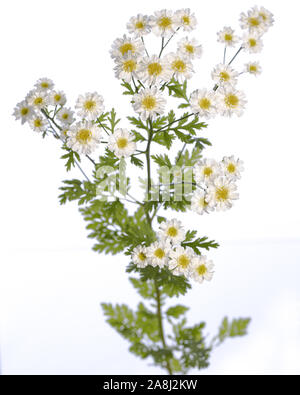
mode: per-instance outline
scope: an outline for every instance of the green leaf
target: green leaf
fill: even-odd
[[[140,129],[143,129],[148,131],[147,124],[146,126],[140,118],[131,117],[127,117],[131,124]]]
[[[189,309],[188,307],[181,305],[175,305],[177,306],[170,307],[166,312],[167,316],[175,318],[179,318],[180,316],[185,314]]]
[[[194,238],[196,234],[195,230],[194,232],[188,232],[186,238],[186,239],[182,244],[183,247],[189,247],[193,249],[196,254],[201,255],[201,253],[200,249],[203,249],[208,250],[212,248],[218,248],[219,244],[213,240],[209,241],[207,237],[198,238],[193,240],[193,236]]]
[[[155,287],[153,282],[151,281],[144,281],[134,278],[129,278],[130,281],[134,287],[139,293],[143,298],[148,299],[153,299],[154,297],[155,291]]]
[[[117,125],[120,121],[120,119],[117,119],[116,114],[116,112],[114,108],[112,108],[112,109],[109,116],[107,118],[110,124],[110,127],[107,128],[113,133]]]
[[[68,200],[70,202],[78,199],[78,205],[82,205],[85,203],[89,202],[95,198],[96,192],[95,185],[87,181],[82,181],[75,179],[63,181],[64,186],[60,187],[60,189],[63,193],[59,196],[59,200],[61,205],[65,204]]]
[[[247,333],[248,327],[251,321],[252,320],[248,318],[246,319],[235,319],[230,322],[229,321],[227,317],[225,317],[219,329],[219,333],[218,334],[214,340],[218,340],[218,345],[222,344],[227,338],[243,337],[243,336],[247,335]]]
[[[134,95],[136,93],[134,89],[132,88],[131,84],[127,82],[124,79],[123,82],[122,81],[121,86],[125,88],[125,92],[124,90],[123,95]]]
[[[72,150],[65,145],[61,148],[66,151],[68,152],[62,156],[61,159],[66,160],[67,160],[65,164],[66,170],[70,172],[71,168],[76,166],[75,160],[77,160],[79,162],[81,161],[80,156],[78,153]]]

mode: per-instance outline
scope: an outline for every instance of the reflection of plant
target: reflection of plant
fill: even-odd
[[[62,142],[63,157],[68,172],[76,166],[85,178],[64,181],[59,199],[61,204],[77,200],[90,233],[89,237],[95,240],[94,251],[113,254],[124,253],[131,259],[126,271],[136,276],[130,277],[131,283],[147,303],[140,303],[135,312],[125,305],[102,304],[108,323],[130,342],[130,351],[142,358],[152,357],[155,364],[165,369],[171,374],[176,372],[187,373],[190,368],[204,368],[208,366],[211,351],[227,338],[245,335],[250,319],[232,320],[224,319],[217,335],[209,341],[204,335],[205,323],[187,326],[186,314],[189,309],[183,305],[167,306],[168,298],[183,295],[191,288],[191,279],[201,283],[212,280],[215,265],[201,252],[219,247],[217,243],[205,237],[197,237],[197,231],[185,230],[181,222],[158,215],[160,209],[184,212],[190,209],[199,214],[229,209],[238,197],[236,183],[243,168],[242,162],[232,156],[223,158],[221,162],[201,156],[205,147],[211,145],[207,138],[199,135],[208,125],[199,119],[208,119],[218,115],[229,116],[242,114],[246,103],[245,94],[236,88],[240,75],[246,73],[257,75],[262,72],[258,62],[248,62],[242,72],[235,71],[231,65],[241,52],[258,53],[262,48],[262,36],[273,23],[273,15],[263,8],[256,7],[241,15],[241,25],[246,34],[241,40],[229,26],[218,32],[218,41],[224,44],[223,62],[212,70],[213,89],[196,89],[189,95],[186,84],[194,72],[192,62],[202,54],[202,47],[196,40],[185,37],[178,42],[177,52],[164,55],[165,49],[179,31],[191,32],[196,26],[196,16],[188,9],[174,12],[163,10],[150,17],[141,15],[131,18],[127,26],[132,36],[118,39],[113,43],[111,54],[116,63],[115,73],[138,116],[128,116],[132,130],[121,128],[115,109],[105,112],[102,96],[95,92],[79,96],[76,105],[78,120],[70,108],[65,107],[66,97],[63,92],[54,90],[54,83],[46,78],[40,79],[22,102],[17,105],[14,114],[23,123],[28,122],[34,131],[42,133],[43,138],[50,134]],[[146,195],[140,199],[135,196],[126,173],[126,158],[130,158],[130,165],[136,169],[137,177]],[[152,32],[161,38],[161,47],[156,55],[149,56],[143,37]],[[172,110],[165,114],[166,96],[180,99],[179,109],[187,109],[185,113],[178,115]],[[174,158],[166,153],[152,153],[155,145],[172,153],[177,142],[183,144]],[[80,163],[85,158],[93,164],[92,176],[87,175]],[[240,47],[230,61],[226,63],[227,51],[240,42]],[[93,159],[91,155],[104,143],[106,148],[99,159]],[[158,183],[153,180],[153,166],[158,169]],[[128,203],[138,206],[134,213],[127,208]],[[146,167],[146,178],[138,176]]]

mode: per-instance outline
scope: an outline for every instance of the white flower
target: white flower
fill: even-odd
[[[191,59],[198,58],[202,57],[202,47],[198,42],[196,39],[190,39],[187,37],[181,39],[178,43],[178,52],[184,56],[185,56]]]
[[[78,110],[77,113],[81,117],[91,121],[96,119],[104,112],[103,97],[97,93],[95,92],[93,93],[87,93],[84,95],[80,95],[77,100],[76,103],[75,108]]]
[[[68,137],[68,133],[70,130],[70,129],[69,125],[63,125],[63,126],[60,130],[60,135],[61,139],[65,141]]]
[[[136,144],[134,141],[134,135],[126,130],[127,129],[116,129],[113,134],[109,136],[108,143],[108,148],[115,153],[115,154],[118,158],[131,156],[135,151],[136,149]]]
[[[32,129],[37,132],[42,133],[40,132],[45,132],[47,129],[48,124],[46,120],[46,119],[39,115],[34,114],[29,121],[29,123]]]
[[[186,239],[185,238],[186,233],[183,227],[181,222],[175,219],[168,221],[160,224],[160,228],[159,237],[163,240],[171,242],[174,245],[179,244]]]
[[[223,43],[224,43],[226,47],[234,47],[237,43],[240,40],[238,36],[235,35],[234,30],[230,27],[224,27],[221,31],[217,33],[218,37],[218,42]]]
[[[260,36],[254,33],[255,34],[251,34],[244,36],[243,41],[243,48],[250,53],[257,53],[262,51],[263,46],[263,42]]]
[[[226,176],[234,180],[242,178],[241,177],[241,173],[244,169],[243,164],[243,162],[238,159],[236,160],[233,155],[229,157],[224,157],[221,163],[221,168]]]
[[[163,82],[167,82],[171,79],[172,75],[172,71],[170,67],[169,62],[164,58],[160,58],[155,55],[150,56],[152,57],[144,57],[141,61],[139,67],[139,76],[142,81],[146,82],[150,85],[157,83]]]
[[[62,124],[70,125],[71,124],[75,121],[74,114],[74,112],[69,108],[61,108],[57,114],[57,117]]]
[[[122,57],[130,52],[131,52],[131,54],[135,56],[139,56],[143,54],[144,50],[144,46],[141,40],[139,38],[138,40],[124,35],[123,38],[119,38],[114,41],[112,45],[112,49],[110,50],[111,56],[114,59],[118,59],[116,58]]]
[[[132,260],[139,268],[143,268],[147,266],[148,262],[147,255],[147,248],[142,246],[137,246],[133,251],[132,256]]]
[[[129,32],[129,33],[133,34],[137,37],[141,37],[151,32],[151,26],[149,22],[149,17],[145,15],[139,14],[135,17],[131,17],[129,22],[127,24],[127,28]]]
[[[232,87],[236,85],[238,76],[239,76],[238,72],[235,71],[230,65],[218,64],[213,70],[211,75],[213,80],[214,81],[219,85]]]
[[[272,26],[274,22],[274,18],[272,13],[263,7],[260,7],[258,10],[258,12],[264,23],[265,30],[267,30]]]
[[[219,175],[220,169],[218,163],[213,159],[207,159],[207,158],[198,162],[195,166],[193,170],[196,183],[199,185],[203,182],[207,184],[207,183],[211,181]]]
[[[177,10],[174,16],[175,20],[175,24],[176,24],[178,28],[183,27],[183,30],[189,32],[196,28],[197,22],[194,12],[192,14],[190,9]]]
[[[203,190],[196,190],[193,194],[191,200],[191,210],[197,213],[197,214],[201,215],[204,213],[209,213],[209,212],[214,210],[214,208],[209,206],[207,201],[206,200],[206,192]]]
[[[141,119],[146,120],[150,117],[153,121],[159,115],[163,114],[166,101],[162,96],[161,92],[155,87],[147,88],[141,91],[133,96],[133,107],[136,112],[140,114]]]
[[[90,154],[96,149],[99,144],[101,140],[101,132],[99,127],[87,121],[82,121],[72,126],[72,127],[67,133],[68,138],[67,141],[67,146],[73,150],[80,154]]]
[[[225,210],[231,208],[233,203],[232,201],[238,199],[239,195],[236,192],[237,188],[234,182],[226,177],[219,177],[212,181],[207,190],[207,202],[209,203],[210,207],[214,207],[218,210]]]
[[[15,116],[16,120],[19,120],[20,119],[22,124],[31,119],[31,118],[34,114],[33,106],[32,108],[30,105],[29,106],[26,100],[24,100],[16,105],[15,110],[14,108],[13,116]]]
[[[39,90],[46,91],[50,90],[54,88],[54,84],[52,80],[47,78],[41,78],[36,82],[35,87]]]
[[[262,16],[261,16],[257,7],[254,7],[246,13],[241,13],[240,18],[241,29],[247,29],[252,33],[262,34],[266,31],[267,27],[265,22]]]
[[[62,91],[52,91],[50,94],[50,104],[55,105],[53,106],[60,105],[62,106],[65,105],[67,100],[66,97],[65,93]]]
[[[243,111],[247,102],[245,98],[245,94],[241,91],[240,91],[233,89],[220,89],[220,91],[218,97],[219,105],[219,109],[220,113],[224,116],[229,116],[229,117],[235,114],[240,117],[243,113]]]
[[[196,281],[200,283],[203,283],[205,279],[207,281],[211,281],[213,277],[214,271],[213,272],[214,266],[214,265],[211,261],[207,261],[207,260],[206,256],[198,256],[193,259],[191,267],[191,277]]]
[[[133,55],[132,56],[132,52],[127,52],[121,59],[121,57],[116,59],[116,65],[114,69],[116,78],[124,80],[127,82],[131,82],[132,78],[136,78],[137,77],[137,73],[139,66],[139,58]]]
[[[179,246],[170,252],[169,269],[176,275],[185,275],[187,278],[189,275],[192,261],[195,256],[194,251],[189,247],[186,248]]]
[[[170,244],[167,242],[162,241],[158,241],[150,245],[147,249],[147,258],[149,259],[149,263],[154,267],[158,266],[161,267],[165,266],[168,262],[170,249]]]
[[[28,104],[34,108],[34,110],[39,110],[46,107],[49,103],[49,97],[47,93],[47,92],[39,90],[30,91],[27,97]]]
[[[192,73],[194,72],[192,64],[190,60],[186,57],[180,54],[176,53],[171,53],[166,56],[166,58],[170,65],[173,75],[174,73],[174,78],[180,82],[182,82],[186,79],[190,79],[192,77]]]
[[[172,35],[175,31],[176,28],[174,16],[172,11],[164,9],[160,11],[156,11],[153,16],[150,17],[150,25],[152,26],[152,30],[154,34],[158,36],[165,37]]]
[[[192,111],[199,114],[200,117],[204,117],[208,119],[213,117],[216,115],[217,111],[217,97],[215,92],[213,91],[209,91],[206,89],[201,89],[203,90],[198,90],[194,91],[191,95],[190,102]]]
[[[245,70],[246,72],[256,76],[260,75],[262,73],[262,69],[259,63],[260,62],[250,62],[246,64],[245,65]]]

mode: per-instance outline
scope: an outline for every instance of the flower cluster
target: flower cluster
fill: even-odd
[[[186,237],[186,233],[180,221],[174,219],[169,221],[161,223],[159,232],[157,234],[157,240],[148,247],[142,246],[136,247],[133,251],[132,257],[133,263],[137,265],[140,268],[144,268],[149,265],[161,268],[167,268],[175,275],[183,275],[187,278],[191,278],[202,284],[204,280],[210,281],[212,279],[214,266],[212,262],[207,260],[206,256],[196,254],[192,248],[184,246],[184,241]]]
[[[243,162],[231,156],[232,157],[224,157],[223,160],[219,163],[213,159],[204,159],[198,162],[194,168],[194,177],[197,188],[193,194],[191,201],[191,209],[199,214],[208,213],[215,210],[226,210],[232,207],[233,201],[239,198],[237,191],[236,181],[241,178],[241,173],[243,170]]]

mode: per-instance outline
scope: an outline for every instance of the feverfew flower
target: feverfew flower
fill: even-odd
[[[156,55],[152,55],[151,57],[144,57],[141,61],[139,67],[139,76],[142,81],[146,82],[150,85],[157,83],[163,82],[167,82],[171,79],[172,75],[172,71],[170,67],[169,62],[164,58],[160,58]]]
[[[196,39],[190,39],[187,37],[181,39],[178,43],[178,52],[184,56],[185,56],[191,59],[198,58],[202,57],[202,47],[198,42]]]
[[[21,124],[23,124],[27,121],[31,119],[31,118],[34,114],[33,107],[29,106],[26,100],[23,101],[17,104],[14,110],[13,115],[15,116],[16,120],[21,120]]]
[[[74,112],[69,108],[61,108],[57,114],[57,117],[59,121],[63,124],[67,124],[68,125],[72,124],[75,120],[74,116]]]
[[[132,52],[127,52],[121,59],[121,57],[116,59],[116,65],[114,69],[116,78],[124,80],[127,82],[131,82],[132,78],[136,78],[137,76],[137,72],[139,65],[139,60],[140,59],[133,55],[132,56]]]
[[[60,130],[60,135],[61,139],[65,141],[68,137],[68,133],[70,130],[70,129],[69,125],[63,125],[63,126]]]
[[[220,113],[224,116],[229,116],[229,117],[236,113],[237,116],[241,116],[247,102],[245,98],[245,94],[241,91],[240,91],[233,89],[221,89],[219,93],[218,99],[219,101],[219,109]]]
[[[207,200],[210,206],[210,207],[214,207],[218,210],[226,210],[232,207],[233,203],[232,201],[238,199],[239,196],[237,192],[236,193],[237,188],[234,182],[226,177],[218,177],[209,184],[207,191]]]
[[[199,185],[203,182],[207,183],[211,181],[219,175],[220,169],[218,163],[213,159],[207,159],[207,158],[198,162],[195,166],[193,170],[196,183]]]
[[[96,149],[99,144],[101,140],[101,132],[99,127],[87,121],[82,121],[74,125],[67,133],[67,146],[73,150],[80,154],[90,154]]]
[[[194,251],[189,247],[186,248],[179,246],[170,252],[169,269],[176,275],[184,275],[188,277],[190,273],[191,265],[192,261],[195,256]]]
[[[192,14],[190,9],[177,10],[174,16],[175,20],[175,23],[179,29],[180,28],[182,27],[184,31],[188,31],[189,32],[196,28],[197,22],[194,12]]]
[[[234,30],[230,27],[224,27],[221,31],[217,33],[218,37],[218,42],[225,44],[226,47],[234,47],[238,42],[240,40],[238,36],[235,35]]]
[[[213,80],[214,81],[219,85],[232,87],[236,85],[238,76],[239,76],[238,72],[235,71],[230,65],[218,64],[213,70],[211,75]]]
[[[150,245],[147,249],[147,257],[149,261],[149,265],[150,264],[154,267],[158,266],[161,267],[165,266],[168,262],[169,255],[170,249],[170,245],[168,242],[162,241],[157,241]]]
[[[262,51],[263,46],[263,42],[260,36],[254,33],[255,34],[251,34],[244,36],[243,41],[243,48],[250,53],[257,53]]]
[[[156,119],[157,115],[163,114],[166,101],[163,97],[160,91],[156,87],[152,87],[142,90],[133,96],[133,107],[136,112],[140,114],[141,119],[146,120],[149,118]]]
[[[274,22],[274,18],[272,13],[263,7],[260,7],[258,10],[258,12],[263,21],[265,26],[265,30],[267,30],[272,26]]]
[[[165,57],[167,58],[167,59],[169,63],[173,74],[175,79],[181,82],[192,77],[192,73],[194,72],[192,64],[190,60],[186,57],[178,53],[171,53]]]
[[[247,29],[252,33],[256,33],[260,35],[264,33],[266,30],[266,25],[263,18],[262,17],[259,12],[257,7],[254,7],[246,13],[241,13],[240,18],[241,29]]]
[[[250,62],[246,64],[245,65],[245,71],[250,74],[257,76],[261,74],[262,73],[262,69],[259,63],[260,62]]]
[[[52,80],[47,78],[41,78],[36,82],[35,87],[39,90],[46,91],[50,90],[54,88],[54,84]]]
[[[222,170],[227,177],[233,180],[236,180],[241,178],[241,173],[244,169],[243,164],[243,162],[238,159],[235,159],[233,155],[229,157],[224,157],[220,165]]]
[[[118,158],[131,156],[135,151],[136,149],[136,144],[134,141],[134,135],[127,130],[125,129],[116,129],[113,134],[109,136],[108,143],[108,147]]]
[[[209,91],[206,89],[201,89],[203,90],[198,90],[194,91],[191,95],[190,102],[192,111],[199,114],[200,117],[204,117],[207,119],[211,118],[215,116],[217,112],[217,106],[216,93],[213,91]]]
[[[195,212],[200,215],[204,214],[205,213],[209,213],[209,212],[214,210],[214,208],[209,206],[207,201],[206,200],[206,192],[203,190],[196,190],[193,194],[191,200],[191,210]]]
[[[61,106],[65,105],[67,100],[66,97],[65,93],[62,91],[53,91],[50,93],[50,97],[49,99],[51,104],[55,106],[57,105],[61,105]]]
[[[49,103],[49,97],[47,93],[47,92],[39,90],[30,91],[27,97],[28,104],[34,108],[34,110],[39,110],[46,107]]]
[[[76,103],[75,108],[78,110],[77,113],[81,117],[91,121],[96,119],[104,112],[103,97],[97,93],[95,92],[93,93],[87,93],[84,95],[80,95],[77,100]]]
[[[29,123],[32,129],[37,132],[41,133],[46,131],[47,129],[48,124],[46,120],[46,119],[41,116],[34,114],[29,121]]]
[[[119,38],[114,41],[112,45],[112,48],[110,52],[113,59],[118,59],[116,58],[122,57],[131,52],[132,55],[139,56],[143,54],[144,50],[144,46],[141,40],[139,38],[138,40],[124,35],[123,38]]]
[[[160,224],[160,228],[159,237],[163,240],[171,242],[174,245],[179,244],[186,239],[185,238],[186,233],[183,227],[181,222],[175,219],[168,221]]]
[[[203,256],[198,256],[193,259],[191,267],[191,277],[196,281],[200,283],[204,283],[204,280],[209,281],[211,281],[213,277],[214,271],[213,272],[214,266],[214,265],[211,261],[207,261],[207,260],[206,256],[201,255]]]
[[[139,14],[135,17],[131,17],[129,22],[127,24],[127,28],[129,32],[129,33],[133,34],[137,37],[141,37],[151,32],[151,26],[149,22],[149,17],[141,14]]]
[[[174,16],[173,15],[173,11],[164,9],[160,11],[156,11],[153,16],[150,17],[150,25],[152,26],[152,30],[154,34],[158,36],[165,37],[172,35],[175,31],[176,28]]]
[[[143,268],[147,266],[148,262],[147,255],[147,248],[142,246],[137,246],[133,251],[132,256],[132,260],[139,268]]]

